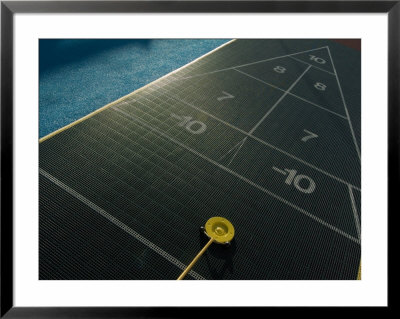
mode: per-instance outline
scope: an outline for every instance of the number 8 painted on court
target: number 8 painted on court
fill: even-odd
[[[286,72],[286,68],[285,68],[281,66],[276,66],[274,69],[275,72],[280,73],[284,73]]]
[[[207,126],[202,122],[196,120],[192,120],[192,117],[188,116],[180,116],[175,114],[171,114],[171,116],[177,119],[181,120],[181,122],[177,124],[179,125],[177,126],[183,127],[191,133],[194,134],[200,134],[204,132],[206,130]],[[199,127],[197,129],[193,127],[197,125],[199,125]]]
[[[314,85],[315,88],[321,91],[325,91],[327,87],[326,85],[320,82],[316,82]]]

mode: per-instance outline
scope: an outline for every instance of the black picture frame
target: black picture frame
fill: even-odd
[[[202,313],[214,316],[227,316],[226,309],[222,307],[198,310],[188,307],[180,308],[176,307],[166,308],[125,307],[121,308],[77,307],[14,307],[13,290],[13,132],[13,25],[14,13],[112,13],[127,12],[196,13],[203,12],[207,13],[240,12],[253,13],[257,12],[284,13],[388,13],[388,19],[388,173],[388,217],[399,211],[397,203],[397,191],[399,184],[399,131],[398,122],[399,118],[400,66],[400,1],[1,1],[1,195],[1,244],[0,318],[143,318],[161,318],[190,317],[194,314]],[[310,309],[306,307],[285,309],[298,315],[309,314]],[[234,310],[236,315],[248,317],[248,311],[261,310],[253,308],[242,308]],[[391,294],[388,300],[388,307],[380,308],[387,311],[392,303]],[[390,251],[390,243],[388,237],[388,246]]]

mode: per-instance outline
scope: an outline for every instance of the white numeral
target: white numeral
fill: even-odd
[[[202,122],[196,120],[192,120],[192,117],[188,116],[180,116],[175,114],[171,114],[171,117],[173,117],[179,120],[178,126],[183,127],[191,133],[194,134],[200,134],[204,132],[206,130],[207,126]]]
[[[325,91],[327,87],[325,84],[318,82],[317,81],[314,85],[315,88],[322,91]]]
[[[274,170],[284,175],[288,175],[285,181],[285,184],[289,185],[293,185],[298,191],[308,194],[312,193],[315,190],[316,186],[315,182],[309,177],[305,175],[299,174],[297,174],[297,171],[293,169],[286,169],[282,170],[278,168],[274,167],[273,168]]]
[[[312,55],[308,55],[310,56],[310,60],[314,61],[320,64],[325,64],[326,62],[325,60],[319,57]]]
[[[301,140],[301,141],[305,142],[309,140],[309,139],[316,138],[319,136],[317,135],[316,134],[309,131],[305,129],[303,131],[309,135],[304,136]]]
[[[220,101],[224,100],[225,99],[230,99],[234,98],[234,96],[224,91],[222,91],[223,96],[218,97],[217,100]]]
[[[278,73],[284,73],[286,72],[286,68],[285,68],[281,66],[276,66],[273,70]]]

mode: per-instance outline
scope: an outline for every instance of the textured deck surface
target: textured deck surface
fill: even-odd
[[[213,244],[185,279],[356,279],[360,261],[361,179],[361,132],[360,52],[329,40],[236,40],[199,60],[113,103],[99,112],[40,142],[40,279],[176,279],[206,242],[199,229],[211,216],[225,216],[235,227],[235,238],[229,249]]]

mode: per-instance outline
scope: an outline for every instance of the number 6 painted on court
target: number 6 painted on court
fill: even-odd
[[[204,132],[206,130],[207,126],[202,122],[196,120],[192,120],[192,117],[188,116],[180,116],[175,114],[171,114],[171,116],[182,121],[178,123],[178,126],[183,127],[191,133],[194,134],[200,134]],[[196,128],[193,127],[197,125],[200,127]]]

